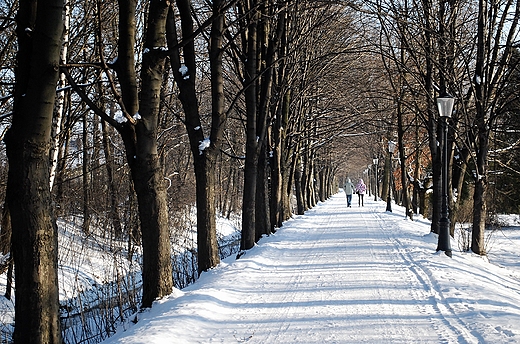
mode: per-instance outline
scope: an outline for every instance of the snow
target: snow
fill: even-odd
[[[347,208],[345,194],[340,192],[301,216],[295,216],[273,235],[266,237],[239,259],[229,257],[213,270],[202,274],[199,281],[154,303],[152,308],[137,314],[137,324],[129,323],[105,343],[324,343],[520,343],[520,266],[519,262],[520,228],[512,228],[493,234],[488,259],[458,251],[456,240],[452,239],[453,259],[436,250],[437,236],[431,233],[428,221],[422,219],[413,222],[405,219],[403,208],[393,205],[393,213],[385,212],[386,203],[365,199],[365,207]]]
[[[121,124],[127,122],[127,119],[122,112],[118,110],[115,114],[114,116],[114,120],[119,123]]]
[[[204,150],[209,147],[210,147],[211,142],[209,136],[202,141],[200,142],[199,147],[199,155],[202,155]]]

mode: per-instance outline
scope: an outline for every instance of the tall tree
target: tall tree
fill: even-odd
[[[179,90],[179,98],[183,106],[186,130],[188,134],[194,165],[196,181],[197,233],[198,273],[200,273],[216,266],[220,261],[216,236],[216,196],[215,192],[216,180],[216,165],[227,117],[224,107],[224,97],[222,60],[223,48],[225,1],[219,0],[212,1],[212,9],[213,15],[207,23],[211,25],[209,50],[211,81],[211,125],[209,137],[205,138],[198,101],[196,87],[197,67],[196,63],[197,55],[194,39],[195,35],[192,15],[191,0],[177,0],[177,6],[181,22],[181,36],[176,33],[175,14],[172,9],[169,14],[168,27],[168,44],[170,51],[170,60],[175,80]]]
[[[520,2],[512,0],[497,0],[489,1],[479,0],[479,7],[477,29],[477,53],[472,87],[474,93],[476,110],[474,126],[475,130],[473,145],[476,173],[473,201],[473,218],[471,251],[481,255],[485,254],[484,237],[487,210],[486,199],[488,188],[488,155],[490,134],[499,113],[500,91],[507,86],[511,73],[508,69],[513,53],[513,46],[518,34],[518,22],[520,18]]]
[[[173,286],[170,252],[170,246],[166,192],[166,184],[164,180],[157,147],[157,136],[161,87],[166,57],[164,52],[166,45],[166,19],[170,4],[159,0],[151,0],[148,11],[144,41],[140,79],[141,86],[138,82],[135,58],[136,35],[137,31],[136,20],[136,0],[119,0],[118,59],[109,66],[116,70],[119,81],[120,93],[103,54],[104,49],[100,48],[100,63],[110,82],[113,94],[120,107],[121,116],[116,119],[110,116],[92,102],[68,73],[68,79],[74,89],[92,110],[119,132],[124,143],[126,158],[129,166],[138,203],[143,251],[143,283],[142,308],[150,307],[155,299],[170,294]]]
[[[257,0],[244,1],[244,6],[241,12],[246,18],[247,28],[245,38],[243,45],[245,49],[245,76],[246,126],[246,158],[244,172],[244,187],[242,207],[242,225],[241,250],[246,250],[252,248],[255,242],[255,217],[257,180],[259,152],[258,148],[262,143],[257,135],[258,101],[257,88],[258,84],[257,79],[258,71],[257,60],[258,62],[257,49],[259,11]]]
[[[151,0],[149,7],[141,71],[141,91],[139,96],[134,62],[135,8],[135,2],[120,0],[120,42],[118,64],[121,60],[121,69],[116,69],[121,80],[122,89],[127,88],[123,95],[124,108],[127,119],[121,131],[125,145],[127,158],[131,171],[138,202],[141,227],[143,251],[143,288],[142,307],[150,307],[155,299],[171,293],[173,286],[170,253],[170,246],[166,194],[166,184],[164,179],[157,149],[157,134],[161,87],[165,61],[163,49],[166,45],[166,21],[169,8],[168,3],[160,0]]]
[[[52,118],[59,68],[59,58],[63,26],[63,0],[33,1],[20,0],[17,18],[18,47],[14,109],[11,127],[5,138],[10,167],[8,176],[7,199],[12,221],[12,251],[16,267],[16,290],[14,343],[61,343],[59,312],[57,269],[57,227],[52,212],[49,179],[49,160]]]

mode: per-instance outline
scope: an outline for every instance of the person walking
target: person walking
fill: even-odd
[[[363,179],[360,179],[356,187],[356,191],[358,195],[358,198],[359,206],[364,206],[364,195],[366,192],[367,187],[366,186],[364,183]]]
[[[344,188],[344,190],[346,194],[347,202],[347,206],[350,207],[351,207],[352,195],[354,191],[355,188],[353,183],[352,183],[350,178],[348,178]]]

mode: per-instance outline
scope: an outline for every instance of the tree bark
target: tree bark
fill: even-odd
[[[259,241],[263,235],[269,235],[271,227],[270,219],[269,186],[268,182],[269,178],[269,168],[265,143],[262,147],[258,165],[257,184],[255,222],[255,242]]]
[[[210,34],[210,60],[212,99],[212,113],[211,130],[208,147],[200,145],[205,141],[202,127],[195,85],[196,71],[196,54],[193,40],[184,42],[183,49],[184,65],[181,65],[181,57],[173,10],[169,11],[167,36],[169,48],[178,47],[171,52],[170,59],[175,80],[179,88],[179,98],[182,104],[185,115],[185,124],[190,142],[190,146],[194,160],[194,165],[196,181],[197,233],[198,270],[199,274],[217,265],[220,261],[216,236],[215,184],[216,178],[215,170],[217,156],[219,152],[224,129],[226,124],[226,115],[224,111],[224,100],[222,62],[222,47],[224,24],[223,1],[213,1],[213,13],[215,17]],[[181,20],[182,37],[190,37],[194,34],[190,1],[186,0],[178,0],[177,4]]]
[[[168,222],[168,212],[166,192],[166,186],[157,149],[157,139],[158,119],[160,107],[160,97],[165,58],[159,48],[166,46],[166,19],[169,8],[167,4],[160,0],[152,0],[150,4],[145,43],[145,48],[149,50],[143,54],[141,77],[142,86],[139,105],[139,116],[133,116],[137,122],[135,126],[136,148],[135,157],[129,157],[136,192],[138,200],[141,225],[143,252],[143,288],[142,307],[150,307],[155,299],[171,293],[173,286],[172,272],[170,254],[170,236]]]
[[[517,27],[520,20],[520,2],[511,0],[504,2],[500,12],[496,10],[496,4],[485,1],[479,0],[478,4],[477,41],[477,51],[475,65],[475,73],[473,77],[476,110],[475,125],[477,139],[474,146],[476,162],[475,166],[476,176],[474,194],[472,238],[471,250],[475,253],[482,255],[486,254],[484,244],[484,233],[486,222],[486,199],[488,190],[488,154],[491,131],[499,113],[498,109],[504,105],[500,99],[504,86],[510,82],[511,75],[504,70],[510,65],[513,50],[513,45],[517,35]]]
[[[49,179],[49,159],[53,108],[56,94],[63,23],[63,0],[51,0],[38,2],[21,0],[17,17],[17,27],[18,45],[14,111],[11,127],[6,135],[7,154],[9,161],[9,170],[7,188],[7,199],[12,221],[12,251],[16,267],[16,290],[14,343],[35,344],[41,343],[58,344],[62,342],[60,329],[57,270],[57,227],[51,209],[51,199]]]
[[[10,258],[0,267],[0,272],[3,273],[7,270],[6,283],[6,288],[4,296],[7,300],[11,300],[12,290],[13,263],[11,248],[11,241],[12,233],[11,220],[9,210],[7,203],[6,202],[2,208],[2,214],[0,230],[0,253],[4,255],[10,254]]]
[[[246,53],[247,59],[245,69],[245,76],[246,126],[246,157],[244,171],[244,181],[242,211],[242,227],[241,250],[247,250],[253,247],[255,242],[255,228],[256,188],[259,150],[258,149],[259,141],[257,129],[257,116],[258,112],[257,91],[257,23],[258,18],[257,14],[256,1],[252,0],[250,7],[245,12],[247,13],[248,23],[246,42],[243,42],[247,48]]]
[[[473,199],[473,214],[472,235],[471,250],[475,253],[481,255],[485,255],[484,238],[486,215],[486,202],[485,198],[487,189],[487,170],[488,166],[487,157],[489,128],[486,128],[488,124],[486,113],[487,109],[488,100],[485,95],[485,90],[481,81],[475,80],[476,115],[475,120],[476,127],[478,131],[477,135],[476,150],[476,176]],[[483,0],[479,0],[479,11],[477,29],[477,55],[475,69],[475,79],[480,78],[484,78],[484,65],[487,51],[486,44],[488,34],[486,22],[487,12],[487,3]]]
[[[102,130],[102,139],[105,163],[109,193],[110,201],[110,217],[112,221],[113,229],[114,233],[113,233],[116,238],[121,238],[123,233],[121,222],[118,210],[117,197],[117,192],[115,182],[113,167],[113,156],[112,149],[110,145],[108,127],[105,121],[101,120]]]
[[[305,210],[304,207],[305,202],[304,197],[304,190],[302,182],[302,168],[300,160],[297,161],[294,173],[294,177],[295,193],[297,205],[296,213],[299,215],[304,215]]]
[[[485,229],[485,221],[487,208],[486,205],[485,198],[487,191],[487,185],[483,179],[480,179],[475,182],[475,187],[473,199],[473,221],[472,230],[471,251],[477,254],[482,255],[486,255],[485,244],[485,235],[484,237]]]
[[[410,220],[413,220],[413,212],[410,205],[410,199],[408,191],[407,164],[407,159],[404,142],[404,138],[405,130],[403,120],[404,115],[402,109],[402,105],[399,99],[398,102],[397,110],[398,130],[398,146],[400,158],[400,173],[402,189],[402,203],[405,210],[405,216],[410,218]],[[401,60],[404,60],[403,56]]]
[[[85,234],[89,235],[90,221],[90,203],[89,205],[90,197],[90,183],[89,172],[90,162],[88,144],[88,111],[85,111],[83,115],[82,122],[82,182],[83,204],[82,203],[83,217],[82,230]]]
[[[278,106],[272,111],[275,115],[274,121],[270,131],[272,156],[271,161],[271,199],[270,203],[271,209],[271,232],[275,232],[277,227],[281,227],[283,222],[283,176],[283,147],[285,140],[290,100],[290,90],[283,92],[284,70],[284,61],[282,58],[279,63],[278,68],[273,71],[273,94],[277,94]],[[278,49],[280,57],[284,56],[288,48],[287,43],[286,21],[287,13],[284,9],[280,11],[277,31],[280,42],[280,48]]]
[[[256,196],[255,225],[255,241],[257,241],[264,235],[270,235],[272,226],[271,222],[270,195],[271,197],[269,178],[269,160],[267,148],[269,143],[268,128],[268,121],[269,113],[274,108],[270,106],[271,102],[274,71],[274,62],[279,43],[280,31],[279,24],[272,40],[270,37],[270,33],[269,19],[273,17],[276,10],[268,0],[261,1],[260,12],[260,18],[258,28],[257,53],[259,60],[257,67],[258,71],[261,75],[259,89],[257,128],[257,135],[260,139],[258,150],[259,154]]]
[[[51,161],[50,172],[50,188],[52,192],[58,169],[58,161],[60,150],[60,139],[66,107],[67,91],[63,90],[58,93],[56,114],[53,119],[52,136],[52,143],[50,157]],[[69,37],[70,27],[70,21],[71,7],[69,2],[64,3],[64,28],[61,53],[60,59],[62,64],[67,62],[68,58]],[[64,89],[66,85],[66,79],[64,74],[60,73],[58,89]]]
[[[160,105],[160,90],[164,68],[165,57],[160,48],[165,46],[166,15],[168,11],[168,4],[158,0],[152,0],[149,9],[141,73],[141,92],[139,98],[134,55],[136,2],[132,0],[126,1],[120,0],[118,58],[115,66],[121,86],[122,98],[116,93],[116,99],[121,107],[125,119],[125,123],[118,123],[101,111],[82,94],[82,98],[104,119],[110,122],[120,133],[124,143],[126,156],[130,169],[138,203],[143,251],[143,292],[141,308],[150,307],[155,299],[170,294],[173,286],[170,255],[170,246],[165,184],[157,150],[157,136],[158,116]]]

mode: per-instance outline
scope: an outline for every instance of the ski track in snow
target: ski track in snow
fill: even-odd
[[[384,211],[384,202],[365,201],[365,207],[347,208],[344,193],[339,193],[326,202],[289,221],[275,234],[265,238],[238,260],[228,259],[215,269],[202,275],[196,283],[174,296],[157,302],[152,309],[142,314],[137,324],[109,339],[107,343],[427,343],[514,343],[520,341],[520,282],[497,269],[493,282],[488,280],[489,274],[478,275],[483,263],[477,258],[473,260],[477,266],[469,268],[464,255],[454,249],[454,259],[434,251],[436,237],[426,231],[407,230],[407,226],[416,226],[416,222],[405,221],[402,213]],[[489,283],[500,297],[494,301],[471,299],[471,292],[479,288],[478,283]],[[475,279],[476,287],[469,280],[467,285],[450,285],[455,280],[455,274],[465,274],[468,279]],[[495,325],[491,320],[495,315],[507,320]],[[430,242],[431,251],[424,251],[424,242]],[[423,247],[415,245],[419,241]]]
[[[410,279],[412,289],[421,296],[413,297],[420,305],[419,312],[429,318],[435,330],[439,335],[439,342],[444,343],[477,343],[482,340],[478,334],[474,334],[466,328],[466,326],[457,316],[446,300],[439,286],[433,278],[431,273],[427,268],[416,263],[409,252],[408,253],[398,237],[389,233],[387,228],[381,226],[381,222],[377,222],[381,230],[393,245],[395,250],[398,254],[396,263],[400,266],[405,266],[413,275]],[[398,228],[392,228],[395,232],[400,229],[396,226]],[[381,216],[376,217],[382,222]]]

